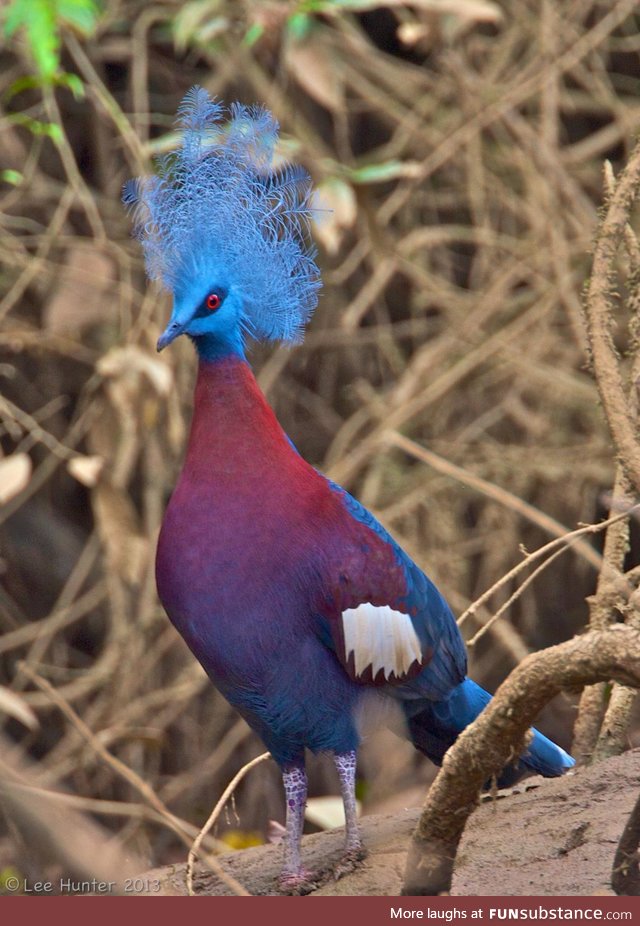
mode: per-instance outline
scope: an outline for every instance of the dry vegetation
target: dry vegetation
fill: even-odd
[[[603,160],[610,159],[617,175],[640,127],[640,40],[636,2],[431,0],[406,4],[360,3],[360,14],[327,2],[290,3],[209,0],[107,3],[91,35],[61,25],[61,72],[78,76],[52,83],[24,77],[35,69],[22,31],[0,47],[0,260],[0,523],[1,721],[14,778],[18,751],[34,760],[27,774],[33,786],[67,793],[66,808],[91,812],[133,852],[156,864],[182,857],[213,802],[237,768],[263,748],[212,688],[160,611],[153,580],[154,545],[165,502],[176,476],[187,431],[194,364],[188,343],[157,357],[153,347],[168,314],[168,298],[145,284],[140,254],[119,201],[123,180],[149,169],[149,157],[172,146],[172,116],[183,93],[196,81],[221,98],[266,102],[283,125],[283,155],[306,164],[320,191],[317,237],[325,284],[319,309],[301,348],[252,352],[262,387],[300,452],[369,505],[432,576],[459,614],[522,560],[522,548],[535,549],[584,522],[594,522],[638,491],[633,472],[618,468],[587,355],[581,299],[603,195]],[[543,559],[511,576],[464,619],[474,677],[492,688],[526,655],[584,628],[601,561],[599,541],[586,532],[549,550],[548,565],[527,582]],[[621,381],[630,381],[637,330],[628,327],[638,263],[629,235],[627,251],[612,254],[607,272],[624,297],[602,319]],[[363,750],[368,807],[427,778],[430,772],[419,756],[388,744]],[[266,762],[246,779],[235,794],[240,830],[263,833],[267,819],[283,815],[277,772]],[[555,701],[546,729],[568,746],[576,709],[565,699]],[[619,588],[600,580],[596,630],[623,612]],[[0,865],[28,866],[14,830],[0,849]],[[629,536],[611,538],[608,561],[623,569]],[[312,767],[312,794],[331,788],[330,772],[322,764]],[[588,710],[599,719],[583,752],[594,751],[605,687]],[[515,595],[502,616],[484,631],[487,620]]]

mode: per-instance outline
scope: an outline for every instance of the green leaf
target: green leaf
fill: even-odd
[[[384,6],[383,0],[309,0],[305,7],[319,13],[327,13],[338,12],[342,10],[354,12],[360,12],[369,10]]]
[[[323,12],[327,7],[331,7],[332,3],[332,0],[303,0],[303,2],[299,4],[298,11],[301,13],[312,13]]]
[[[24,178],[23,174],[16,170],[10,169],[6,169],[0,172],[0,180],[14,186],[19,186]]]
[[[44,80],[52,80],[59,70],[60,32],[62,28],[71,26],[86,35],[93,33],[100,9],[95,0],[12,0],[4,15],[3,31],[6,38],[10,38],[19,30],[23,31],[37,71]]]
[[[287,23],[287,30],[289,37],[296,41],[301,42],[306,38],[313,27],[313,18],[304,12],[297,12],[288,18]]]
[[[16,95],[25,90],[30,89],[40,89],[46,83],[52,83],[56,85],[68,88],[73,94],[76,99],[83,99],[85,96],[85,87],[78,75],[66,72],[61,72],[48,79],[38,75],[24,75],[13,81],[3,95],[3,99],[7,102]]]
[[[67,87],[72,93],[76,100],[84,99],[85,95],[85,87],[79,76],[75,74],[67,72],[62,72],[56,76],[55,81],[57,85]]]
[[[44,134],[51,138],[55,142],[60,144],[63,140],[63,131],[60,125],[56,123],[42,123],[42,130]]]
[[[172,28],[176,50],[181,53],[191,46],[198,48],[214,46],[217,38],[229,30],[230,24],[227,17],[219,14],[221,5],[220,0],[192,0],[192,2],[183,4],[173,18]]]
[[[23,113],[13,113],[6,117],[8,122],[25,127],[35,135],[40,136],[44,135],[50,137],[54,142],[58,143],[63,140],[63,133],[61,128],[57,123],[45,122],[30,117]]]
[[[248,48],[252,47],[262,36],[264,32],[264,26],[260,23],[255,22],[251,25],[246,32],[242,40],[242,45]]]
[[[101,11],[95,0],[53,0],[57,10],[57,17],[60,24],[72,26],[86,36],[92,35],[95,30],[97,20]]]
[[[5,37],[9,38],[14,35],[17,30],[23,23],[23,17],[24,13],[23,9],[24,3],[17,2],[17,0],[13,1],[4,13],[4,21],[3,32]]]
[[[44,0],[22,0],[31,8],[32,16],[26,22],[26,31],[32,54],[38,70],[43,76],[50,77],[57,71],[59,63],[59,52],[60,40],[56,28],[54,11],[51,5]]]
[[[59,60],[59,39],[56,29],[54,2],[47,2],[47,0],[12,0],[5,18],[4,31],[6,37],[12,37],[20,27],[24,30],[29,47],[37,69],[42,76],[51,77],[57,69]]]
[[[348,175],[352,182],[357,184],[380,183],[405,177],[416,177],[420,167],[413,162],[405,162],[397,160],[391,160],[378,164],[371,164],[349,170]]]
[[[42,79],[35,75],[23,75],[12,82],[3,95],[3,100],[7,102],[14,96],[23,91],[29,89],[37,89],[42,87]]]

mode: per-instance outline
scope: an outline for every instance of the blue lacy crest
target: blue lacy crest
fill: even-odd
[[[242,328],[257,340],[299,341],[303,328],[316,306],[320,279],[313,248],[309,244],[311,180],[305,169],[291,164],[275,170],[271,165],[280,126],[263,107],[232,104],[225,123],[225,109],[198,86],[188,91],[178,110],[177,126],[183,131],[181,147],[157,161],[158,174],[129,181],[123,190],[123,201],[133,209],[136,235],[143,245],[147,274],[175,294],[196,274],[205,276],[222,271],[243,296]]]

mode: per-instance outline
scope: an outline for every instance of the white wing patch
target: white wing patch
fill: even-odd
[[[342,614],[346,659],[354,654],[354,668],[356,676],[361,676],[370,667],[374,679],[381,669],[388,680],[392,672],[397,678],[406,674],[415,661],[422,661],[422,647],[409,615],[394,610],[388,606],[376,606],[367,602],[353,609],[347,609]]]

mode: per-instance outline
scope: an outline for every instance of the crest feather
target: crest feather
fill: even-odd
[[[311,185],[308,173],[300,166],[288,165],[276,169],[271,166],[280,126],[270,113],[261,106],[232,105],[225,123],[225,110],[197,85],[186,94],[178,109],[177,124],[183,133],[180,148],[157,161],[158,174],[129,181],[123,189],[123,202],[133,210],[134,233],[142,243],[148,275],[176,294],[195,275],[219,272],[221,268],[241,295],[243,307],[242,327],[256,339],[299,340],[303,326],[315,309],[320,281],[314,253],[308,243]]]

